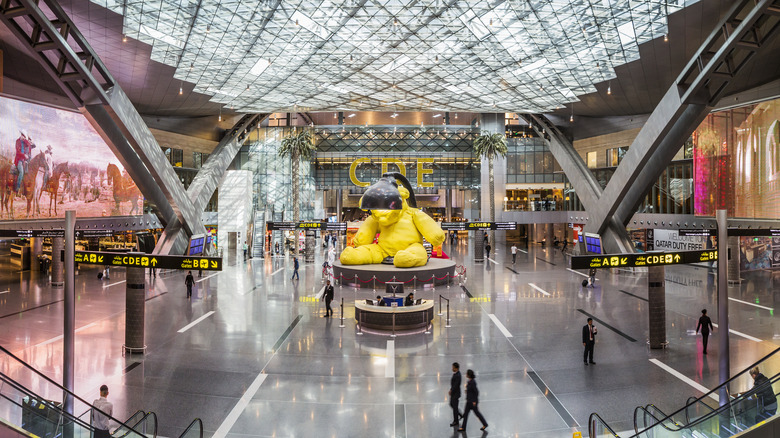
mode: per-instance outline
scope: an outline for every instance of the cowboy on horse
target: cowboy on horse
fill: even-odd
[[[14,186],[14,191],[18,193],[20,190],[24,175],[28,169],[28,163],[32,154],[32,149],[36,147],[31,137],[27,136],[24,132],[20,132],[20,136],[16,141],[15,148],[16,146],[16,153],[14,161],[14,169],[16,169],[16,178]]]
[[[42,183],[43,187],[46,187],[51,176],[53,169],[52,146],[47,144],[47,148],[44,154],[44,164],[43,181]]]

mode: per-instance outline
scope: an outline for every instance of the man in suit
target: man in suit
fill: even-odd
[[[593,322],[592,318],[588,318],[587,323],[582,330],[582,342],[584,347],[584,362],[586,366],[590,363],[591,364],[595,364],[593,357],[594,348],[595,342],[595,337],[597,333],[597,330],[595,326],[593,326]]]
[[[451,387],[449,391],[450,401],[450,405],[453,411],[453,421],[449,426],[459,426],[459,419],[463,417],[459,410],[459,400],[461,393],[461,374],[459,370],[459,363],[455,361],[452,365],[453,374],[451,378]]]
[[[707,354],[708,339],[710,332],[714,330],[711,320],[707,315],[707,310],[703,308],[702,315],[699,319],[696,331],[697,334],[700,329],[702,334],[703,348],[703,354]]]
[[[330,280],[327,280],[324,292],[325,301],[326,305],[326,314],[324,317],[332,316],[333,312],[331,307],[331,303],[334,298],[334,289],[331,284]]]

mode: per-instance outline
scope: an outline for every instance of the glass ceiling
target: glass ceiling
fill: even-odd
[[[614,67],[639,58],[638,45],[667,34],[667,16],[699,0],[292,0],[90,0],[124,16],[124,34],[152,45],[152,60],[176,67],[175,78],[195,84],[195,91],[212,96],[212,101],[246,112],[350,110],[409,111],[545,112],[578,100],[576,96],[596,91],[593,84],[615,78]]]

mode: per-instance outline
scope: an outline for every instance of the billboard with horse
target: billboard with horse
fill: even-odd
[[[0,220],[10,220],[63,217],[66,210],[76,210],[79,217],[91,217],[141,214],[143,205],[142,195],[117,158],[81,113],[0,97]]]

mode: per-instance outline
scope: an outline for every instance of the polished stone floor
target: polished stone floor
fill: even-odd
[[[647,346],[647,274],[627,272],[600,272],[595,289],[582,288],[583,273],[568,270],[561,252],[534,245],[521,251],[514,266],[507,247],[499,243],[495,256],[484,264],[473,264],[470,247],[463,243],[447,251],[468,270],[464,287],[417,288],[416,298],[437,299],[441,295],[450,300],[451,327],[446,328],[442,316],[435,319],[431,333],[394,337],[356,333],[352,301],[377,295],[372,291],[336,286],[336,302],[345,299],[343,329],[338,309],[334,319],[323,318],[325,305],[315,299],[322,288],[320,252],[315,263],[302,265],[300,281],[290,281],[292,261],[283,257],[237,262],[220,273],[205,273],[196,285],[192,301],[185,298],[184,273],[175,272],[147,278],[146,355],[123,356],[125,283],[123,269],[113,269],[110,280],[97,280],[97,269],[82,270],[77,278],[76,391],[87,400],[95,399],[100,384],[109,384],[117,418],[125,418],[140,408],[158,413],[160,436],[177,437],[195,416],[203,420],[207,436],[250,437],[418,437],[464,436],[448,426],[452,417],[446,400],[452,361],[476,372],[480,395],[480,408],[488,421],[490,437],[571,437],[575,430],[587,435],[588,415],[597,411],[617,432],[631,430],[634,407],[651,403],[670,412],[682,406],[688,397],[702,393],[649,359],[654,359],[704,387],[714,387],[718,379],[718,331],[711,339],[709,356],[701,355],[701,338],[693,334],[700,310],[706,307],[717,324],[715,277],[707,267],[667,266],[667,350],[650,350]],[[0,256],[0,343],[54,379],[62,380],[62,291],[50,288],[40,274],[16,271]],[[730,351],[732,372],[741,370],[780,346],[780,320],[771,309],[780,304],[780,273],[743,273],[744,282],[730,289],[731,326]],[[599,329],[594,366],[583,366],[580,333],[588,314],[593,316]],[[466,436],[482,436],[479,421],[471,416]]]

